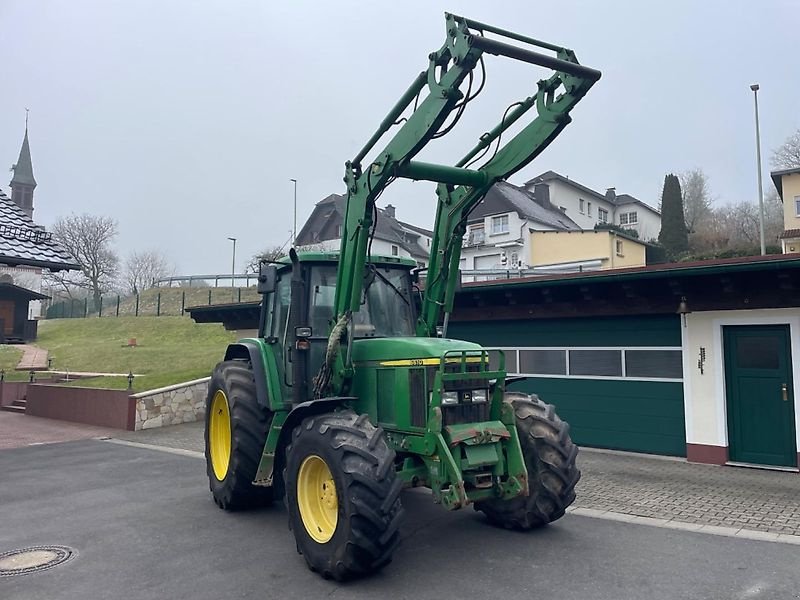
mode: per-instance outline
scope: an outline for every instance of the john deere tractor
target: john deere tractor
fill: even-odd
[[[571,50],[447,13],[445,40],[365,145],[345,166],[346,206],[339,253],[297,253],[293,248],[285,260],[261,265],[257,288],[262,297],[258,336],[230,345],[213,373],[209,389],[205,434],[208,478],[214,501],[221,509],[236,510],[284,498],[297,547],[312,570],[338,581],[374,571],[391,561],[403,513],[400,496],[403,487],[424,486],[431,490],[434,501],[451,510],[472,505],[498,526],[526,531],[559,519],[575,498],[577,450],[553,408],[534,396],[508,392],[502,352],[446,336],[459,276],[459,259],[467,217],[494,184],[517,172],[543,151],[570,121],[570,111],[600,77],[599,71],[580,65]],[[486,84],[485,54],[501,56],[552,70],[548,78],[539,81],[533,94],[509,106],[498,125],[481,136],[476,146],[452,167],[413,160],[426,144],[450,131]],[[378,196],[397,178],[436,182],[437,210],[428,268],[421,271],[410,259],[370,255]],[[385,136],[391,138],[381,150],[376,144]]]

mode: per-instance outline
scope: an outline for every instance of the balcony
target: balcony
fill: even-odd
[[[479,231],[474,231],[470,232],[465,236],[463,240],[462,247],[472,247],[485,245],[485,232],[481,230]]]

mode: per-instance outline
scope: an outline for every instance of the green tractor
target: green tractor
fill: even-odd
[[[570,121],[569,112],[601,75],[580,64],[570,50],[447,13],[445,45],[429,56],[429,67],[417,77],[361,151],[346,166],[347,200],[339,253],[297,253],[293,248],[286,259],[261,266],[257,285],[262,298],[258,336],[230,345],[210,381],[205,431],[207,470],[213,499],[221,509],[236,510],[284,498],[297,547],[311,569],[325,577],[342,580],[375,571],[389,562],[397,545],[403,512],[399,493],[406,487],[423,486],[431,490],[434,501],[451,510],[471,505],[498,526],[526,531],[559,519],[575,498],[577,450],[553,408],[531,395],[508,392],[502,352],[445,336],[460,276],[458,266],[467,216],[494,184],[516,172],[538,155]],[[508,107],[499,125],[481,136],[477,145],[453,167],[412,160],[428,142],[449,132],[484,86],[486,76],[483,55],[487,53],[549,68],[555,72],[538,83],[534,94]],[[409,259],[370,255],[378,197],[396,177],[437,182],[438,205],[429,263],[422,280],[419,267]],[[392,128],[398,129],[379,153],[376,143]],[[517,129],[502,146],[500,137],[516,123]],[[519,120],[533,108],[534,117],[520,126]],[[473,86],[476,68],[480,67],[482,83]]]

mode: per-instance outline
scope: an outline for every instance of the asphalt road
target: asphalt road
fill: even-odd
[[[0,597],[4,600],[41,599],[138,599],[297,598],[434,599],[466,598],[618,600],[800,598],[800,546],[744,540],[606,521],[571,515],[543,530],[522,534],[492,528],[473,510],[449,513],[431,503],[430,496],[415,490],[402,497],[407,511],[403,542],[391,565],[375,576],[343,585],[324,580],[307,570],[296,550],[282,506],[247,513],[228,514],[218,510],[210,499],[201,459],[98,441],[80,441],[0,451],[0,551],[53,543],[77,549],[76,559],[44,572],[0,579]]]

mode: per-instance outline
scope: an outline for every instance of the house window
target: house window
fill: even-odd
[[[591,202],[587,202],[587,216],[591,217],[592,215],[592,204]]]
[[[628,223],[630,224],[634,224],[638,223],[638,216],[636,211],[628,213]]]
[[[619,257],[623,255],[623,244],[622,240],[616,240],[616,253]]]
[[[484,224],[475,225],[470,228],[467,243],[468,245],[473,246],[483,245],[485,242],[485,233]]]
[[[606,223],[608,222],[608,212],[607,210],[602,208],[598,208],[598,218],[599,222]]]
[[[517,252],[512,252],[511,255],[511,267],[516,269],[519,265],[519,257]]]
[[[509,219],[508,215],[501,215],[503,216],[492,217],[491,226],[491,234],[496,235],[510,232],[509,231]]]
[[[582,215],[585,211],[585,203],[584,199],[579,199],[579,211]]]
[[[795,196],[794,198],[795,206],[796,216],[800,217],[800,196]]]
[[[621,213],[619,216],[619,223],[620,225],[624,225],[628,224],[628,213]]]
[[[399,254],[399,247],[396,245],[392,245],[391,248],[391,252],[392,256],[398,256]]]

